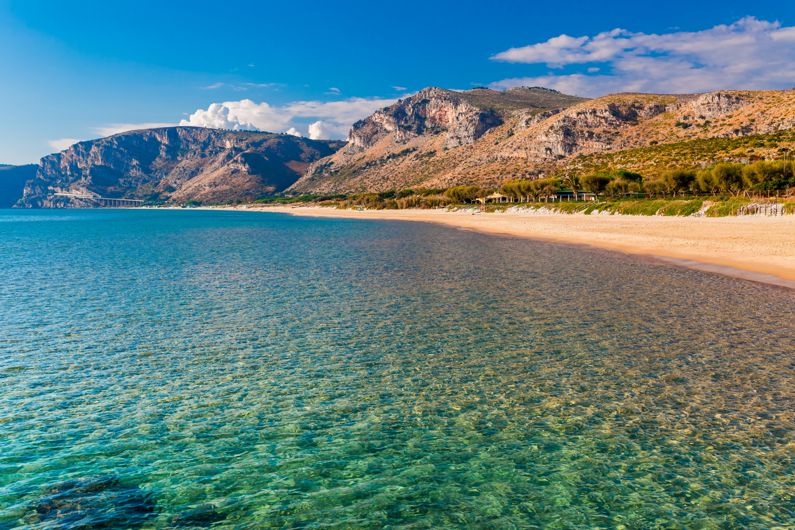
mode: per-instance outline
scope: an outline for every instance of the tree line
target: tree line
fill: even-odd
[[[516,200],[529,202],[550,197],[563,190],[569,190],[576,196],[580,191],[613,197],[645,195],[655,197],[695,194],[729,194],[735,196],[754,193],[759,194],[795,190],[795,160],[774,160],[749,163],[721,163],[700,170],[682,169],[671,169],[656,177],[646,179],[639,173],[623,170],[595,173],[577,177],[572,175],[561,178],[547,178],[531,180],[509,180],[499,188],[500,193]],[[456,202],[472,202],[476,197],[483,196],[485,190],[472,186],[461,186],[448,190],[448,196]]]
[[[640,173],[624,170],[617,170],[594,173],[582,176],[570,175],[559,178],[523,179],[506,181],[496,191],[519,202],[536,202],[550,198],[562,191],[568,191],[577,200],[583,191],[612,198],[625,197],[657,197],[696,195],[731,195],[781,193],[795,196],[795,160],[772,160],[745,164],[735,163],[720,163],[700,170],[682,169],[671,169],[655,177],[645,178]],[[261,203],[332,202],[348,208],[359,207],[371,209],[434,208],[455,204],[472,203],[496,190],[473,185],[462,185],[445,189],[411,189],[373,193],[318,195],[306,195],[295,197],[273,197],[261,199]]]

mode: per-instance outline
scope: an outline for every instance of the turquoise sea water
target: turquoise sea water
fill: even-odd
[[[188,211],[0,211],[0,528],[272,528],[795,528],[795,292],[594,250],[468,233],[425,224],[295,218],[277,214]]]

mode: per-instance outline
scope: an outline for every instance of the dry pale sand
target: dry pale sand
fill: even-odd
[[[307,206],[262,207],[257,210],[307,216],[430,222],[481,232],[584,245],[639,255],[651,256],[689,267],[795,288],[795,215],[774,217],[758,216],[742,216],[717,218],[605,215],[557,214],[528,211],[510,211],[499,213],[483,213],[470,210],[451,211],[443,210],[377,210],[359,211]]]

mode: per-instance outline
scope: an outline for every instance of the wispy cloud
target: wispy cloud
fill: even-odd
[[[397,85],[393,85],[395,86],[392,86],[392,89],[399,92],[402,92],[407,90],[407,87]]]
[[[635,33],[624,29],[616,29],[591,36],[574,37],[563,34],[542,42],[506,50],[493,56],[492,60],[530,64],[543,64],[552,69],[582,66],[583,72],[563,73],[552,72],[541,76],[507,79],[492,83],[493,88],[506,88],[523,85],[541,85],[571,93],[594,96],[621,91],[660,92],[696,92],[727,88],[767,89],[794,87],[795,83],[795,26],[784,27],[779,23],[747,17],[729,25],[720,25],[700,31],[689,32],[677,31],[660,34]]]
[[[354,122],[371,114],[375,111],[393,103],[395,99],[373,98],[348,98],[343,100],[329,101],[298,101],[280,105],[272,105],[267,102],[255,102],[250,99],[213,103],[205,109],[198,109],[186,119],[181,120],[180,124],[216,128],[239,130],[260,130],[264,131],[298,133],[314,139],[324,139],[345,138],[350,127]]]
[[[79,142],[79,140],[75,138],[61,138],[48,141],[49,146],[53,149],[60,152]]]
[[[200,87],[204,90],[213,90],[226,89],[240,92],[253,89],[277,88],[283,86],[281,83],[276,83],[272,82],[262,83],[249,82],[237,83],[217,82]]]
[[[335,87],[330,87],[325,93],[325,94],[332,95],[339,95],[341,94],[341,90],[339,88]]]
[[[167,127],[176,125],[175,123],[161,122],[144,122],[142,123],[115,123],[94,128],[94,132],[101,137],[109,136],[127,131],[163,127]]]

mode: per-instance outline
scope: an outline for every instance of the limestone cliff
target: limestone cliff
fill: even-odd
[[[398,143],[407,141],[418,136],[440,134],[444,135],[444,145],[449,148],[471,144],[487,130],[502,123],[501,117],[494,109],[482,108],[473,105],[460,95],[452,91],[433,87],[422,90],[415,95],[376,112],[366,119],[355,123],[350,132],[348,150],[353,153],[371,147],[381,139],[389,136]]]

